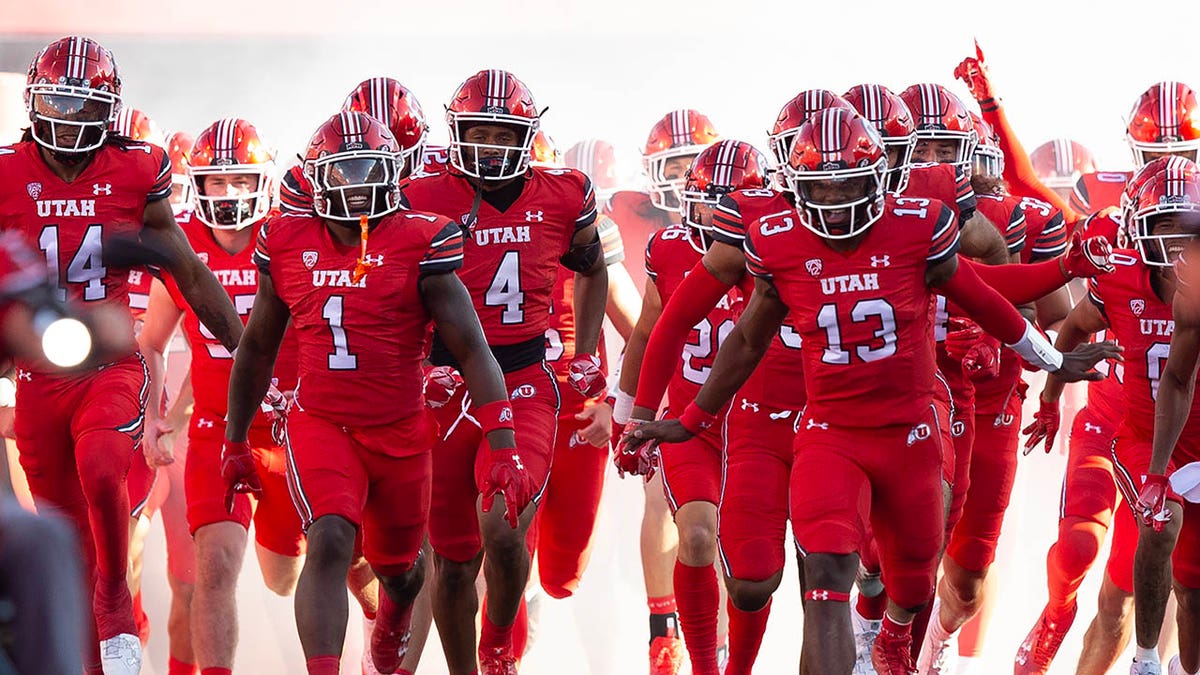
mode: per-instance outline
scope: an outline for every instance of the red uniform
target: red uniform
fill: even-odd
[[[574,274],[564,268],[559,268],[546,336],[546,359],[553,368],[562,400],[557,422],[556,438],[553,453],[553,467],[535,522],[539,582],[549,595],[556,598],[568,597],[574,593],[589,562],[596,520],[603,489],[609,450],[607,446],[599,448],[579,439],[575,432],[583,426],[575,417],[589,401],[567,384],[567,365],[575,353]],[[620,264],[624,258],[623,244],[615,222],[601,215],[596,222],[604,252],[606,266]],[[607,371],[603,339],[599,352],[603,370]]]
[[[935,382],[932,295],[924,277],[928,268],[957,254],[959,233],[951,211],[939,202],[898,205],[894,196],[887,197],[882,218],[869,229],[853,252],[835,253],[825,240],[803,227],[791,211],[761,218],[748,231],[746,248],[749,271],[774,283],[800,335],[808,401],[796,438],[791,487],[791,516],[798,546],[805,552],[845,554],[859,550],[865,536],[862,503],[865,497],[879,545],[884,578],[890,598],[902,606],[917,606],[930,599],[944,521],[941,484],[942,451],[938,417],[933,403]]]
[[[1134,172],[1123,171],[1119,172],[1096,172],[1083,174],[1078,180],[1071,196],[1069,204],[1072,210],[1079,214],[1087,214],[1097,212],[1109,207],[1119,206],[1121,196],[1128,181],[1132,176]]]
[[[999,375],[993,378],[974,383],[974,421],[967,487],[960,518],[954,525],[947,547],[947,552],[964,570],[983,571],[993,561],[1006,509],[1010,499],[1016,471],[1021,413],[1026,387],[1021,378],[1022,366],[1016,354],[1007,348],[1001,348]],[[1067,251],[1068,237],[1061,213],[1046,203],[1032,198],[1019,199],[1011,197],[1004,203],[1014,205],[1025,220],[1025,244],[1020,250],[1021,262],[1027,264],[1058,256]],[[1007,212],[1007,207],[988,219],[999,225],[996,219]]]
[[[685,504],[695,501],[706,501],[715,505],[719,503],[724,453],[723,425],[713,425],[703,433],[682,444],[665,444],[660,447],[664,491],[673,512]],[[667,417],[677,416],[695,397],[706,380],[721,344],[732,330],[743,308],[742,290],[734,287],[724,296],[703,321],[694,326],[668,388],[667,395],[670,407]],[[681,225],[661,230],[652,235],[645,254],[646,273],[652,279],[665,303],[702,256],[693,243],[692,229]]]
[[[1143,263],[1137,253],[1131,250],[1118,250],[1112,257],[1116,272],[1094,279],[1089,285],[1089,300],[1097,305],[1107,320],[1112,333],[1125,350],[1123,391],[1127,408],[1113,444],[1115,481],[1127,504],[1136,504],[1143,476],[1147,473],[1151,457],[1156,398],[1159,380],[1167,359],[1174,326],[1171,303],[1160,301],[1151,283],[1152,269]],[[1173,555],[1173,577],[1186,588],[1200,587],[1200,514],[1195,505],[1185,502],[1171,490],[1167,497],[1184,505],[1184,524]],[[1117,519],[1107,571],[1114,583],[1127,592],[1132,592],[1133,559],[1137,544],[1136,522],[1131,511]],[[1200,459],[1200,401],[1193,407],[1166,470],[1168,475],[1181,466]]]
[[[304,551],[302,525],[289,496],[284,450],[271,439],[271,418],[260,411],[254,420],[249,435],[264,491],[256,503],[247,494],[236,495],[232,512],[225,505],[225,485],[220,475],[220,455],[225,435],[229,382],[233,364],[232,355],[211,333],[187,305],[173,279],[167,275],[165,285],[177,307],[184,312],[183,329],[191,349],[191,376],[194,400],[194,410],[188,430],[188,454],[185,469],[185,487],[189,528],[193,535],[199,528],[218,522],[233,521],[248,529],[254,519],[256,541],[268,550],[286,556],[296,556]],[[222,285],[244,322],[249,318],[258,285],[258,270],[252,258],[253,246],[231,254],[218,244],[209,228],[197,219],[185,214],[180,223],[193,249]],[[295,388],[297,354],[294,335],[286,333],[273,371],[282,391]]]
[[[385,217],[370,233],[368,252],[376,266],[356,283],[352,278],[359,252],[358,247],[345,247],[333,240],[324,222],[313,216],[290,214],[270,219],[262,228],[253,258],[262,273],[271,274],[276,292],[291,312],[291,328],[299,342],[299,381],[286,428],[288,471],[294,503],[306,527],[324,515],[338,515],[361,527],[364,555],[381,574],[396,575],[410,568],[418,553],[428,521],[432,447],[437,429],[418,392],[422,391],[422,362],[427,352],[431,321],[417,286],[422,275],[451,272],[462,263],[462,236],[459,228],[442,217],[403,210]]]
[[[37,504],[60,508],[72,519],[81,538],[90,579],[96,580],[95,613],[101,639],[136,631],[129,608],[125,576],[130,508],[125,479],[141,438],[148,381],[141,355],[134,351],[103,367],[52,375],[43,363],[18,362],[15,428],[21,461]],[[86,307],[101,307],[129,318],[127,269],[109,269],[102,263],[103,242],[114,235],[137,236],[142,227],[145,205],[169,197],[171,185],[170,163],[161,147],[113,140],[98,149],[80,176],[68,184],[51,171],[32,140],[0,149],[0,229],[19,231],[30,246],[42,252],[62,297]],[[132,319],[126,319],[131,339]]]
[[[653,205],[648,194],[635,191],[618,191],[612,195],[604,209],[604,213],[617,223],[627,248],[626,267],[638,288],[643,288],[647,280],[645,274],[644,253],[651,236],[656,232],[680,221],[679,215],[670,213]]]
[[[959,168],[951,164],[929,163],[917,163],[910,166],[908,186],[900,196],[937,199],[952,210],[960,224],[969,221],[977,209],[977,199],[968,176]]]
[[[476,190],[464,176],[450,172],[412,177],[403,192],[414,208],[431,210],[469,227],[463,265],[457,273],[470,293],[484,332],[504,374],[514,411],[518,452],[537,489],[534,502],[540,502],[549,475],[560,399],[554,374],[545,360],[545,337],[560,257],[566,254],[577,231],[593,224],[597,215],[589,179],[576,170],[533,167],[524,176],[519,196],[502,212],[485,199],[476,202]],[[490,450],[478,427],[468,418],[469,398],[461,388],[459,394],[436,412],[444,435],[434,456],[433,515],[430,522],[430,542],[439,555],[459,562],[472,559],[482,547],[475,502]],[[456,365],[435,334],[431,361],[436,365]],[[478,217],[470,223],[474,206]]]
[[[718,545],[726,576],[751,581],[764,581],[784,568],[788,509],[788,494],[793,457],[792,448],[797,421],[807,402],[799,335],[788,318],[768,348],[766,355],[732,401],[723,431],[726,442],[725,476],[720,503]],[[763,216],[795,211],[786,195],[770,190],[735,191],[723,198],[713,215],[714,240],[742,249],[748,224],[752,226]],[[748,297],[752,284],[748,277],[742,287],[743,295]]]

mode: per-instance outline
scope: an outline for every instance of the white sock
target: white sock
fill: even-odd
[[[940,619],[940,600],[935,599],[928,626],[927,633],[930,639],[943,643],[952,637],[954,631],[948,631],[943,625]]]
[[[1136,649],[1134,660],[1140,663],[1160,663],[1157,647],[1148,648],[1144,648],[1138,645]]]

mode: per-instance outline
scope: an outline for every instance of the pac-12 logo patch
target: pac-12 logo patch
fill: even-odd
[[[318,252],[315,250],[306,250],[302,252],[302,262],[309,271],[314,267],[318,260],[319,256]]]

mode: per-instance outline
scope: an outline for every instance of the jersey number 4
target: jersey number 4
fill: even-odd
[[[49,276],[56,281],[58,299],[65,301],[67,296],[66,289],[62,284],[83,284],[83,301],[94,301],[103,300],[106,296],[106,289],[103,280],[108,272],[102,261],[102,225],[92,224],[87,226],[78,249],[71,258],[66,270],[65,279],[60,270],[60,247],[58,225],[45,225],[38,238],[38,245],[45,255]]]
[[[521,288],[519,251],[507,251],[501,260],[490,284],[485,293],[484,304],[490,307],[502,307],[500,318],[501,323],[506,325],[519,324],[524,321],[523,307],[525,295]]]

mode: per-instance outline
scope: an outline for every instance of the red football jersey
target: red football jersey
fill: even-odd
[[[986,218],[994,224],[1004,237],[1008,251],[1010,255],[1018,255],[1025,247],[1027,234],[1025,213],[1020,206],[1020,200],[1010,195],[993,194],[976,194],[978,211]]]
[[[908,184],[901,196],[935,199],[950,207],[960,226],[973,216],[977,207],[977,200],[969,178],[961,169],[951,164],[929,163],[917,163],[910,167]]]
[[[693,401],[700,388],[706,381],[720,346],[732,330],[744,306],[742,290],[735,285],[719,302],[702,321],[693,327],[667,391],[668,400],[673,409],[680,412],[687,403]],[[645,257],[646,274],[653,280],[664,305],[702,256],[693,243],[694,232],[688,227],[679,224],[654,233],[648,245]]]
[[[926,270],[957,255],[959,240],[958,227],[951,210],[936,200],[887,196],[882,217],[869,229],[853,252],[841,253],[830,248],[826,240],[804,227],[792,211],[762,217],[748,229],[745,248],[748,268],[754,275],[772,281],[790,312],[790,318],[800,335],[808,397],[807,418],[848,427],[874,427],[912,424],[926,416],[932,401],[935,375],[932,292],[925,281]]]
[[[1108,419],[1119,420],[1124,417],[1125,409],[1123,389],[1124,375],[1124,363],[1113,360],[1109,360],[1096,364],[1096,370],[1105,374],[1105,379],[1087,382],[1087,406]],[[1117,230],[1122,226],[1119,211],[1110,210],[1103,213],[1093,214],[1084,220],[1083,237],[1102,236],[1115,246]],[[1109,329],[1094,337],[1096,341],[1115,340],[1115,337]]]
[[[1111,258],[1116,269],[1113,273],[1096,277],[1089,281],[1089,300],[1097,305],[1107,319],[1111,332],[1124,349],[1124,400],[1127,407],[1123,423],[1144,440],[1152,440],[1156,399],[1160,378],[1168,356],[1171,337],[1174,327],[1171,304],[1162,302],[1151,286],[1151,268],[1144,264],[1135,250],[1117,249]],[[1196,401],[1180,440],[1200,438],[1200,415],[1195,414],[1200,401]]]
[[[527,172],[520,196],[505,211],[499,211],[484,199],[479,202],[476,221],[469,225],[469,238],[464,247],[463,265],[458,273],[471,296],[490,345],[511,345],[542,336],[549,326],[550,305],[561,257],[566,253],[576,232],[592,224],[596,217],[595,201],[589,179],[574,169],[533,167]],[[459,223],[469,220],[477,190],[466,178],[453,172],[413,177],[404,188],[404,194],[412,208],[439,214]]]
[[[150,290],[154,277],[148,268],[142,267],[135,267],[128,270],[128,282],[129,286],[128,297],[129,308],[135,325],[143,323],[145,312],[148,307]]]
[[[1119,172],[1098,172],[1082,174],[1077,181],[1069,202],[1070,208],[1080,214],[1087,214],[1102,210],[1107,207],[1120,205],[1120,198],[1128,181],[1134,173],[1126,170]]]
[[[422,362],[428,351],[431,320],[421,298],[417,282],[424,274],[452,272],[462,264],[463,235],[459,226],[442,217],[408,210],[387,215],[370,233],[367,252],[375,267],[356,283],[351,276],[361,251],[358,246],[345,247],[333,239],[322,220],[312,215],[288,214],[267,220],[260,232],[253,258],[260,270],[271,275],[276,292],[291,312],[291,328],[299,341],[299,378],[295,403],[303,409],[345,425],[364,426],[387,424],[423,411]]]
[[[108,269],[103,262],[103,244],[113,236],[137,237],[143,227],[143,211],[148,203],[170,197],[172,168],[163,148],[150,144],[112,140],[96,150],[90,163],[73,182],[67,183],[54,174],[42,158],[37,143],[28,141],[0,148],[0,229],[19,231],[31,247],[43,253],[51,278],[57,281],[60,297],[87,306],[104,305],[129,315],[129,269]],[[24,369],[39,370],[45,365],[21,364]]]
[[[648,193],[624,190],[613,193],[605,207],[604,213],[617,223],[627,248],[626,268],[640,291],[648,280],[645,274],[644,253],[651,236],[658,231],[680,222],[680,215],[667,212],[654,206],[651,202]]]
[[[208,412],[224,414],[227,410],[229,380],[233,364],[232,355],[224,346],[200,321],[197,315],[187,304],[173,278],[164,274],[164,284],[176,306],[184,312],[183,329],[191,350],[191,375],[196,407]],[[181,214],[178,220],[197,256],[205,263],[228,294],[244,324],[249,319],[258,286],[258,269],[251,257],[255,246],[251,245],[239,252],[230,254],[216,242],[209,228],[197,218],[192,218],[189,213]],[[279,351],[274,372],[282,391],[295,387],[297,363],[296,344],[292,331],[287,331]],[[269,424],[269,419],[260,414],[255,420],[256,424]]]
[[[575,319],[573,302],[575,274],[560,266],[556,279],[555,287],[550,309],[549,326],[546,331],[546,359],[554,369],[557,376],[565,381],[569,362],[575,353]],[[597,231],[600,237],[606,266],[622,263],[625,254],[622,241],[616,223],[604,216],[599,216],[596,221]],[[605,341],[603,337],[599,342],[597,357],[601,360],[603,369],[607,372]]]
[[[800,347],[800,336],[793,323],[794,317],[789,315],[772,341],[763,359],[741,391],[748,397],[775,409],[799,411],[805,407],[807,400]],[[795,207],[784,193],[764,189],[736,191],[722,197],[713,217],[713,240],[744,249],[747,230],[765,218],[786,215],[795,216]],[[753,282],[748,277],[742,285],[743,296],[748,299],[753,289]]]

